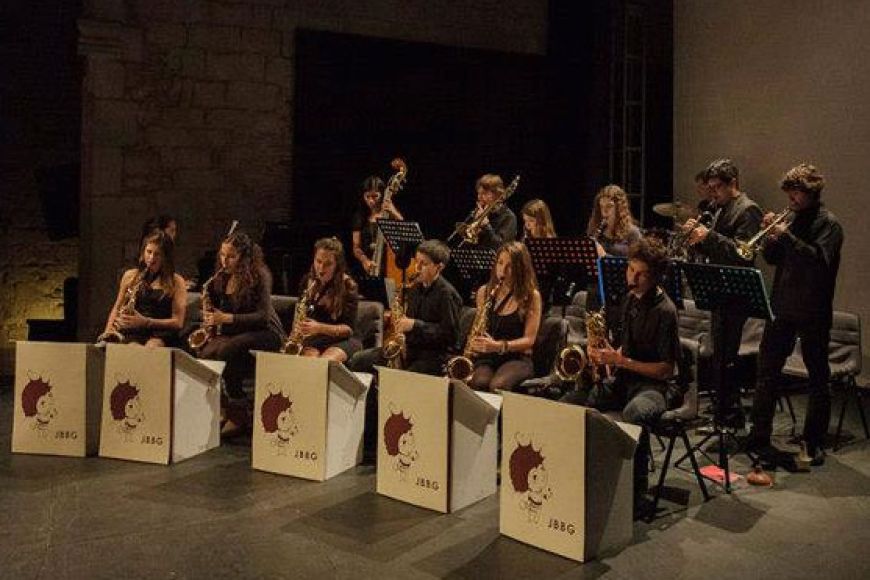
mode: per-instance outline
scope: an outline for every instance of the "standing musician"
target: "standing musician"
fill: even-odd
[[[415,257],[418,275],[416,283],[407,289],[405,315],[396,325],[397,329],[405,335],[406,350],[404,368],[410,371],[433,375],[441,374],[449,349],[457,342],[457,332],[462,300],[455,288],[441,274],[450,259],[450,249],[440,240],[428,240],[418,245]],[[358,352],[349,365],[353,371],[372,372],[373,366],[386,364],[381,347],[377,347]]]
[[[739,189],[739,170],[730,159],[720,159],[710,164],[706,171],[706,183],[712,194],[717,207],[717,216],[709,228],[695,219],[689,219],[681,228],[688,236],[688,244],[711,263],[736,266],[753,266],[753,260],[745,260],[738,254],[736,240],[747,240],[760,230],[762,213],[758,205]],[[719,309],[713,311],[711,319],[712,355],[712,385],[717,398],[717,420],[721,425],[739,428],[743,426],[744,418],[739,402],[739,391],[733,377],[743,330],[747,317],[739,308],[731,308],[721,304]]]
[[[403,220],[403,217],[391,200],[382,201],[385,184],[381,178],[376,176],[369,176],[363,181],[362,205],[354,215],[352,223],[352,232],[353,254],[361,267],[361,272],[367,275],[379,276],[384,272],[373,272],[374,260],[374,253],[377,236],[377,219],[383,217],[396,220]]]
[[[474,372],[469,384],[475,389],[495,392],[513,390],[525,380],[533,377],[534,371],[531,355],[542,316],[542,300],[526,246],[522,242],[514,241],[503,244],[498,250],[495,264],[492,269],[489,282],[478,289],[476,297],[477,309],[483,309],[486,301],[491,298],[492,309],[489,313],[485,333],[470,338],[474,362]]]
[[[602,188],[596,195],[593,202],[593,210],[587,225],[587,235],[595,239],[599,257],[606,255],[626,256],[630,245],[641,238],[641,233],[632,214],[626,192],[619,186],[611,184]]]
[[[748,447],[761,450],[769,448],[776,397],[777,379],[786,359],[794,348],[796,337],[800,337],[803,360],[808,371],[810,391],[803,436],[812,465],[821,465],[824,461],[823,442],[830,421],[831,399],[829,387],[830,372],[828,349],[833,312],[833,299],[843,240],[843,231],[836,218],[820,201],[825,179],[817,168],[808,164],[800,164],[786,172],[779,184],[788,197],[788,208],[795,214],[791,224],[780,223],[771,228],[762,250],[765,261],[776,267],[772,295],[773,321],[766,323],[760,347],[759,383],[755,392],[752,414],[753,425],[748,440]],[[769,213],[764,216],[763,226],[771,224],[775,216]]]
[[[187,290],[184,279],[174,271],[174,244],[170,236],[158,230],[144,236],[141,245],[138,267],[126,271],[122,276],[117,297],[110,313],[103,333],[98,340],[102,340],[109,335],[120,336],[124,342],[133,342],[152,347],[178,346],[178,331],[182,328],[186,313]],[[128,312],[124,305],[131,299],[135,301],[133,310]]]
[[[476,219],[491,206],[498,202],[498,206],[492,209],[488,216],[483,219],[478,242],[479,246],[496,249],[504,243],[515,240],[517,236],[517,221],[516,216],[506,204],[497,201],[506,191],[502,178],[498,175],[492,174],[485,174],[478,179],[475,186],[477,197],[477,207],[473,210],[471,218]]]
[[[221,433],[227,436],[236,434],[242,429],[250,426],[250,410],[241,382],[253,373],[254,359],[251,350],[277,351],[284,339],[280,321],[271,302],[272,276],[263,259],[262,249],[244,232],[234,232],[221,242],[216,267],[217,273],[209,287],[209,296],[212,309],[203,311],[203,326],[218,329],[197,353],[200,358],[227,361],[223,376],[228,397],[226,414],[227,418]]]
[[[301,330],[304,337],[302,356],[327,358],[339,362],[348,361],[362,346],[360,340],[354,336],[354,328],[357,316],[359,297],[356,281],[346,272],[347,268],[343,246],[337,238],[322,238],[315,243],[313,262],[309,273],[303,278],[301,287],[303,293],[308,286],[310,281],[314,281],[311,312],[301,326]]]
[[[523,241],[530,238],[553,238],[557,237],[549,208],[543,200],[538,199],[534,199],[529,201],[522,207],[521,214],[523,222],[523,232],[522,239]]]
[[[613,380],[605,380],[586,391],[577,391],[564,396],[563,401],[597,408],[602,411],[620,411],[624,420],[644,427],[635,455],[634,471],[635,511],[637,517],[641,516],[648,502],[644,497],[648,489],[649,437],[648,429],[667,408],[668,382],[676,373],[681,355],[676,307],[660,286],[667,264],[665,247],[655,238],[645,237],[631,245],[629,250],[626,280],[629,290],[622,300],[619,311],[621,316],[613,333],[616,345],[599,349],[590,347],[588,352],[591,364],[608,365],[616,369]]]

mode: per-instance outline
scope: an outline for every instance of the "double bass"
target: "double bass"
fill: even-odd
[[[378,227],[376,237],[371,267],[368,274],[372,276],[378,276],[383,272],[384,277],[394,280],[396,287],[400,287],[402,283],[402,270],[397,264],[395,252],[387,245],[382,231]],[[392,200],[393,196],[397,194],[405,184],[407,173],[407,164],[400,158],[396,158],[390,163],[394,173],[388,182],[384,192],[382,205]],[[389,214],[386,210],[382,210],[377,218],[390,218]],[[408,270],[408,276],[413,275],[415,269],[413,263]]]

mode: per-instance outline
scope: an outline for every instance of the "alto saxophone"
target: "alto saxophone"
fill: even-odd
[[[191,349],[198,354],[211,339],[215,336],[221,334],[221,326],[207,326],[204,321],[198,328],[188,336],[188,344]],[[202,301],[202,311],[209,312],[214,309],[214,301],[212,296],[213,286],[218,276],[225,272],[222,267],[203,284]]]
[[[605,348],[609,345],[607,325],[604,306],[598,312],[592,311],[586,313],[585,324],[587,339],[587,352],[589,348],[599,349]],[[591,365],[591,378],[593,384],[598,383],[600,378],[600,372],[599,365]],[[609,375],[609,368],[605,372]]]
[[[503,282],[499,281],[492,289],[483,305],[476,313],[467,337],[462,356],[453,356],[448,361],[446,367],[447,376],[452,379],[457,379],[467,383],[471,378],[474,372],[472,344],[474,339],[487,333],[489,316],[493,308],[496,295]]]
[[[403,365],[406,352],[406,335],[398,329],[398,324],[405,315],[405,293],[417,280],[419,273],[416,273],[409,278],[408,284],[404,285],[397,291],[390,308],[391,314],[389,324],[385,332],[385,337],[383,343],[382,353],[387,362],[389,368],[401,369]]]
[[[311,303],[314,296],[314,290],[317,285],[317,278],[312,278],[309,282],[304,293],[300,298],[296,305],[291,331],[281,350],[282,354],[295,355],[300,355],[304,347],[303,343],[304,339],[302,328],[302,324],[307,320]]]
[[[97,343],[122,343],[126,341],[126,336],[120,331],[118,318],[123,315],[129,315],[135,312],[137,296],[146,282],[145,270],[140,270],[126,291],[123,303],[119,307],[113,320],[111,329],[104,332],[97,337]]]

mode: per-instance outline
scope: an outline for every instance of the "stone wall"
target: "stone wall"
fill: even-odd
[[[105,318],[124,260],[134,257],[140,222],[151,213],[170,212],[180,220],[179,268],[191,274],[195,257],[214,247],[233,218],[255,233],[265,220],[289,217],[291,193],[294,35],[302,28],[524,53],[544,53],[546,41],[547,2],[540,0],[437,1],[267,0],[224,2],[185,0],[90,0],[80,21],[79,49],[85,58],[82,183],[80,334],[90,337]]]

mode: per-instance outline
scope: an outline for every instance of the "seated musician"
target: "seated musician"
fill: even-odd
[[[214,278],[208,285],[208,300],[212,309],[203,311],[203,326],[217,329],[197,353],[200,358],[227,361],[223,375],[228,399],[225,403],[227,420],[222,429],[222,434],[229,437],[250,426],[250,408],[242,386],[243,380],[253,375],[254,358],[250,350],[277,351],[283,342],[283,333],[280,321],[271,302],[272,276],[263,259],[262,249],[244,232],[235,232],[222,241],[220,248]]]
[[[352,223],[352,232],[353,254],[360,267],[360,273],[371,276],[378,276],[384,273],[374,271],[374,254],[378,231],[376,220],[382,217],[397,220],[403,220],[403,217],[391,200],[383,201],[384,181],[376,176],[369,176],[363,181],[362,205],[354,215]]]
[[[475,186],[477,197],[477,205],[471,214],[475,220],[490,207],[495,205],[488,216],[484,217],[478,240],[478,246],[496,249],[504,243],[515,240],[517,236],[517,217],[507,205],[498,201],[506,192],[502,178],[498,175],[492,174],[485,174],[478,179]]]
[[[534,199],[527,202],[523,207],[521,211],[521,215],[523,220],[523,240],[534,238],[553,238],[557,237],[549,208],[543,200],[538,199]]]
[[[416,251],[416,261],[418,276],[415,284],[407,289],[405,315],[401,320],[395,321],[395,329],[405,335],[406,349],[402,367],[410,371],[433,375],[442,374],[448,351],[456,343],[459,316],[462,304],[460,296],[451,284],[441,274],[449,260],[450,249],[440,240],[427,240],[419,245]],[[355,355],[349,365],[354,371],[372,372],[374,365],[386,365],[381,347],[365,350]]]
[[[183,327],[186,311],[187,290],[183,278],[174,271],[174,244],[170,236],[161,231],[155,231],[143,237],[137,268],[128,269],[122,276],[117,297],[109,316],[103,333],[97,341],[116,342],[134,342],[153,347],[178,346],[178,331]],[[134,302],[131,311],[124,307],[132,298]]]
[[[587,226],[587,234],[595,239],[597,245],[599,257],[604,255],[627,256],[630,245],[641,238],[641,233],[632,214],[627,195],[621,187],[612,184],[604,187],[596,194],[593,204],[593,210]]]
[[[588,355],[592,364],[609,366],[613,376],[583,390],[565,395],[563,401],[597,408],[602,411],[621,411],[622,420],[644,427],[635,455],[635,513],[640,516],[648,503],[645,496],[648,487],[649,435],[647,428],[653,424],[667,408],[666,397],[670,379],[676,374],[680,355],[677,312],[676,307],[659,285],[666,266],[666,251],[659,241],[651,238],[643,238],[630,247],[626,279],[629,289],[621,303],[619,327],[614,332],[615,344],[598,349],[590,347]],[[607,373],[602,371],[599,376],[604,377]]]
[[[362,346],[354,331],[359,301],[357,284],[347,272],[347,266],[342,243],[335,238],[322,238],[315,243],[313,261],[310,271],[302,280],[300,298],[308,291],[310,308],[306,319],[301,324],[301,330],[304,337],[301,356],[326,358],[340,362],[347,362]]]
[[[470,381],[471,388],[496,392],[513,390],[525,380],[533,377],[534,371],[531,355],[542,317],[542,301],[528,251],[523,243],[516,241],[505,244],[499,248],[490,276],[489,282],[478,289],[476,297],[478,312],[487,307],[486,331],[476,336],[469,336],[471,351],[474,356],[474,372]]]

